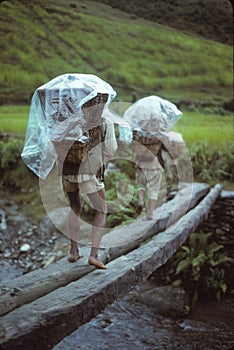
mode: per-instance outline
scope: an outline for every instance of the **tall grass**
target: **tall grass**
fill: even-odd
[[[184,139],[187,145],[190,146],[194,143],[204,142],[208,142],[209,146],[214,149],[225,149],[226,145],[232,145],[234,137],[233,122],[233,117],[229,115],[224,116],[222,115],[207,114],[196,112],[191,112],[185,111],[182,118],[177,123],[173,129],[178,132],[182,133]],[[29,106],[0,106],[0,130],[4,132],[16,135],[24,136],[26,131],[29,110]],[[122,105],[116,102],[114,110],[118,113],[117,106],[120,105],[122,114],[129,104],[124,104]]]
[[[228,145],[232,145],[234,138],[233,121],[233,117],[229,115],[223,116],[211,114],[207,114],[196,112],[184,112],[183,116],[177,123],[174,128],[174,129],[182,134],[185,141],[188,146],[190,146],[194,143],[208,142],[209,147],[215,149],[224,149]]]
[[[201,100],[230,98],[232,89],[232,47],[188,35],[172,29],[136,19],[111,17],[101,18],[83,12],[82,7],[78,10],[71,7],[63,1],[52,2],[46,5],[42,0],[35,5],[27,6],[18,1],[12,2],[4,1],[1,5],[2,20],[1,25],[4,32],[4,43],[0,41],[1,53],[0,62],[3,67],[0,78],[0,92],[1,102],[13,100],[14,92],[22,90],[22,94],[30,96],[37,87],[58,75],[69,72],[93,73],[110,82],[114,87],[118,87],[120,92],[119,99],[129,100],[133,92],[137,92],[140,96],[159,93],[162,97],[168,95],[172,96],[191,97],[191,92],[196,91]],[[92,8],[86,8],[86,12],[95,13],[95,6],[99,5],[94,3]],[[28,77],[33,74],[31,82]]]
[[[22,138],[24,138],[25,133],[26,131],[28,120],[29,106],[0,106],[0,131],[5,133],[10,134],[13,136],[18,136]]]

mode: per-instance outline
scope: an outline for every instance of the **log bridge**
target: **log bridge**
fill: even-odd
[[[111,231],[103,236],[102,245],[107,248],[102,250],[100,257],[103,263],[107,264],[107,270],[98,270],[87,264],[89,249],[82,251],[85,257],[73,264],[69,264],[66,257],[50,265],[44,269],[39,269],[0,285],[0,350],[25,350],[29,349],[40,350],[52,349],[58,342],[104,310],[106,306],[124,295],[133,287],[145,281],[156,269],[165,264],[168,260],[202,221],[206,220],[208,213],[222,190],[222,186],[218,184],[211,188],[206,184],[194,183],[186,184],[180,188],[174,198],[164,203],[154,211],[154,220],[148,221],[140,217],[130,224]]]

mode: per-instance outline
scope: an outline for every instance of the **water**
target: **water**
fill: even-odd
[[[106,308],[104,312],[100,314],[88,323],[82,326],[55,346],[52,350],[68,350],[72,349],[93,350],[197,350],[229,350],[234,349],[234,300],[229,300],[229,308],[231,312],[222,304],[215,302],[208,305],[205,303],[198,305],[193,312],[189,317],[173,318],[158,314],[156,308],[147,306],[142,302],[138,302],[135,296],[135,292],[131,292],[123,298]],[[217,312],[215,311],[218,306],[219,312],[223,311],[221,318],[217,317]]]
[[[1,221],[0,226],[0,230],[6,230],[7,228],[6,218],[5,213],[3,210],[0,210]]]

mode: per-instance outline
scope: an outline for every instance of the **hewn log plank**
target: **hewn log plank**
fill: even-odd
[[[165,230],[175,211],[177,216],[182,216],[186,210],[192,208],[206,195],[210,187],[206,184],[194,183],[194,184],[186,186],[180,190],[179,194],[173,199],[154,211],[154,220],[150,221],[144,220],[142,217],[137,219],[132,223],[110,232],[103,237],[102,245],[106,247],[101,254],[101,260],[105,263],[114,259],[138,247],[144,241],[148,239],[158,232]],[[66,257],[46,268],[33,271],[28,274],[19,277],[9,282],[0,285],[0,316],[26,303],[28,303],[54,290],[80,278],[95,269],[87,264],[88,249],[84,248],[82,252],[85,257],[74,264],[68,263]]]
[[[49,294],[19,308],[1,317],[0,346],[1,350],[16,350],[26,349],[43,350],[50,349],[62,339],[83,324],[87,322],[101,311],[109,304],[118,298],[122,296],[134,286],[142,282],[154,271],[165,263],[202,221],[206,219],[208,212],[221,191],[221,185],[216,185],[204,199],[193,209],[186,214],[182,219],[179,224],[177,222],[165,231],[156,235],[149,241],[125,256],[122,256],[108,263],[108,269],[104,271],[100,271],[96,270],[65,287],[57,289]]]
[[[110,242],[112,242],[108,252],[110,259],[115,258],[137,247],[141,243],[152,237],[153,235],[162,231],[172,224],[177,220],[178,221],[185,213],[196,205],[209,191],[209,187],[207,184],[193,183],[193,184],[182,187],[174,199],[166,203],[154,211],[154,219],[152,223],[149,221],[144,221],[144,219],[136,220],[130,225],[122,226],[117,236],[114,231],[104,236],[103,240],[103,244]]]

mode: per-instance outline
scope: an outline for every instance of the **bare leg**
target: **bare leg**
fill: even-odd
[[[107,211],[105,197],[105,191],[104,189],[95,193],[89,194],[88,195],[90,199],[95,210],[95,216],[92,229],[92,246],[89,259],[89,265],[93,265],[97,267],[95,268],[106,269],[106,266],[99,260],[98,256],[98,252],[103,234],[106,222],[106,213]]]
[[[157,199],[158,195],[160,188],[162,177],[162,169],[160,168],[158,169],[156,169],[156,171],[154,175],[153,175],[150,180],[149,178],[148,181],[149,199],[147,204],[147,208],[146,212],[147,212],[146,218],[149,220],[152,220],[153,218],[153,212],[155,208],[159,205],[159,200]],[[154,194],[154,196],[152,196],[152,194],[153,192]],[[153,199],[149,197],[154,197],[154,199]],[[156,192],[157,194],[156,196],[155,194]]]
[[[67,193],[70,203],[71,211],[69,217],[69,228],[70,232],[71,244],[70,254],[68,259],[70,262],[74,262],[83,256],[79,256],[79,252],[77,242],[80,230],[80,214],[82,209],[80,191],[75,191],[77,192],[69,192]]]
[[[143,189],[139,189],[141,190],[138,190],[138,205],[136,209],[136,211],[139,215],[141,213],[144,206],[144,201],[145,191]]]
[[[155,210],[158,205],[159,201],[154,199],[150,199],[148,200],[147,209],[147,213],[146,217],[148,220],[152,220],[153,218],[153,214],[154,208]]]

